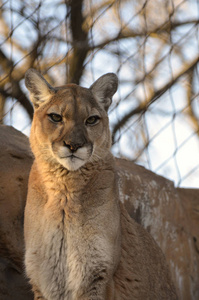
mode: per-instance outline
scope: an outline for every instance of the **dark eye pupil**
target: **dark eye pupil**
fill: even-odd
[[[61,122],[62,120],[62,116],[58,114],[51,113],[50,115],[49,113],[49,117],[50,117],[52,121],[57,122]]]
[[[88,119],[88,122],[91,123],[95,122],[96,119],[94,118],[96,117],[92,117]]]
[[[99,117],[97,116],[92,116],[88,118],[86,122],[88,124],[94,124],[98,121]]]

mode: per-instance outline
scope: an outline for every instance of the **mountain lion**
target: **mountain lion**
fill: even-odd
[[[26,272],[32,286],[34,294],[34,299],[59,300],[91,300],[176,299],[175,291],[162,252],[148,233],[129,217],[119,199],[117,176],[115,171],[114,158],[110,152],[111,142],[107,112],[113,96],[117,89],[118,81],[115,74],[109,73],[101,77],[88,89],[72,84],[54,88],[34,69],[29,69],[26,74],[25,82],[30,94],[30,98],[33,103],[35,111],[30,136],[30,143],[35,159],[30,173],[27,202],[25,210],[25,262]]]

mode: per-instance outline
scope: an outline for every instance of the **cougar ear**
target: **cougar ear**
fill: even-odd
[[[90,88],[96,99],[103,108],[107,111],[112,101],[112,97],[115,93],[117,89],[118,85],[118,79],[115,73],[108,73],[102,76],[93,83]]]
[[[39,107],[42,104],[49,100],[51,96],[55,93],[55,89],[49,84],[39,72],[34,69],[30,69],[26,72],[25,77],[25,84],[30,93],[30,99],[32,102],[35,108]]]

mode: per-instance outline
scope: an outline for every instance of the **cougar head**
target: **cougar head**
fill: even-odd
[[[56,164],[60,164],[69,171],[74,171],[80,168],[87,163],[93,163],[100,159],[104,158],[110,150],[111,140],[107,111],[112,101],[112,97],[116,91],[118,83],[117,76],[112,73],[105,74],[93,83],[90,88],[84,88],[74,84],[69,84],[59,87],[52,87],[35,69],[30,69],[26,72],[25,83],[30,93],[30,98],[34,106],[34,114],[30,137],[30,141],[33,152],[36,158],[39,157],[46,161]]]

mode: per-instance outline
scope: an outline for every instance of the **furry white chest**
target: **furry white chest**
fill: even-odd
[[[27,273],[38,285],[44,297],[48,300],[69,300],[82,299],[85,292],[92,288],[92,283],[99,279],[105,283],[113,264],[112,254],[112,246],[104,235],[99,232],[101,231],[93,227],[85,218],[84,225],[80,219],[80,223],[76,222],[71,222],[67,219],[63,210],[60,210],[59,215],[55,215],[44,213],[42,220],[42,225],[37,228],[40,238],[35,237],[34,242],[26,253],[26,259]]]

